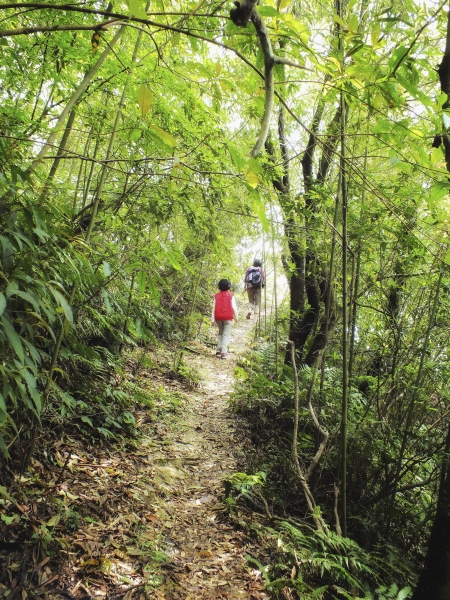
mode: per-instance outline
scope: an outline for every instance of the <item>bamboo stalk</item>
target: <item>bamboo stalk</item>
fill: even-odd
[[[342,266],[342,388],[340,458],[341,462],[340,472],[341,478],[341,524],[343,537],[347,537],[347,469],[348,403],[348,310],[347,303],[348,299],[347,266],[347,246],[348,242],[347,229],[347,184],[346,161],[346,109],[344,91],[341,89],[340,96],[341,113],[340,118],[340,144],[341,156],[340,161],[342,205],[342,251],[343,255]],[[339,48],[343,55],[343,44],[341,27],[339,24]],[[339,13],[342,20],[343,10],[342,4],[339,0]],[[342,62],[342,70],[344,70],[344,56]]]
[[[273,287],[274,311],[274,321],[275,353],[275,378],[279,377],[278,376],[278,320],[278,312],[277,289],[277,275],[276,264],[275,241],[275,229],[273,219],[273,209],[272,202],[270,206],[271,220],[272,242],[273,273],[274,282]]]
[[[58,135],[61,127],[67,117],[102,65],[111,52],[113,48],[124,32],[126,26],[122,25],[117,31],[113,38],[109,43],[97,61],[89,71],[85,75],[82,81],[77,88],[61,113],[54,127],[40,151],[27,170],[28,172],[33,171],[44,158]]]

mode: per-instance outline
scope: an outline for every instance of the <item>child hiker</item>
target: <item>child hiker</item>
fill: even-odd
[[[238,315],[236,303],[234,296],[230,291],[231,283],[229,279],[221,279],[218,284],[219,292],[215,294],[212,315],[212,323],[218,325],[218,338],[216,356],[222,359],[227,359],[228,346],[230,342],[232,325],[233,320],[238,322]]]

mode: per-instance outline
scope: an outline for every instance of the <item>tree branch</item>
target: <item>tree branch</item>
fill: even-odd
[[[317,506],[311,491],[309,487],[304,473],[300,465],[297,448],[299,409],[299,400],[298,375],[295,358],[295,344],[291,340],[287,340],[291,350],[291,360],[294,377],[294,410],[295,408],[293,438],[292,453],[298,476],[301,483],[308,506],[315,524],[318,531],[322,532],[326,531],[326,526],[322,518],[317,512]]]
[[[261,125],[259,136],[251,152],[251,157],[257,157],[266,140],[269,130],[274,101],[274,85],[273,68],[275,63],[272,47],[267,29],[261,17],[255,8],[253,9],[251,18],[258,36],[263,54],[264,59],[265,101],[264,116]]]
[[[18,35],[27,35],[35,33],[45,32],[68,31],[80,31],[87,30],[94,31],[105,30],[107,26],[116,23],[120,22],[116,19],[110,19],[110,20],[95,24],[89,25],[65,25],[45,26],[25,27],[17,29],[4,30],[0,30],[0,37],[10,37]]]

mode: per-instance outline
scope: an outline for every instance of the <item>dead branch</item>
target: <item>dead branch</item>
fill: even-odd
[[[316,415],[314,409],[312,405],[312,398],[313,388],[317,374],[320,361],[316,361],[316,363],[314,367],[312,379],[308,391],[307,400],[308,404],[308,408],[315,426],[318,431],[322,437],[322,440],[316,453],[312,460],[310,465],[305,475],[307,480],[308,480],[318,463],[323,452],[325,448],[329,437],[329,433],[322,428]]]
[[[291,360],[294,376],[294,398],[295,408],[294,425],[293,438],[292,453],[297,472],[298,477],[302,486],[305,497],[312,517],[316,526],[317,530],[324,533],[326,530],[326,526],[323,520],[318,513],[316,504],[299,461],[297,449],[298,431],[299,409],[298,375],[295,358],[295,344],[291,340],[287,340],[291,350]]]
[[[340,524],[339,513],[338,509],[339,489],[335,482],[334,481],[333,487],[334,485],[334,494],[335,498],[334,509],[334,513],[336,521],[336,533],[340,536],[342,536],[342,530]]]

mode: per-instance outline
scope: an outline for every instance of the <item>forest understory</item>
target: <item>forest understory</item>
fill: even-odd
[[[192,342],[185,358],[187,365],[201,376],[198,384],[171,379],[162,366],[166,357],[149,352],[153,367],[141,367],[136,374],[136,356],[140,349],[128,356],[125,377],[139,380],[140,385],[163,391],[153,409],[143,408],[134,414],[141,430],[140,439],[121,444],[91,444],[75,431],[68,430],[57,436],[48,430],[25,476],[13,474],[13,464],[3,471],[3,481],[9,480],[9,491],[0,487],[6,510],[2,514],[0,553],[0,597],[15,598],[41,597],[51,599],[124,598],[128,600],[150,598],[190,600],[195,598],[268,599],[260,572],[249,565],[247,555],[259,556],[261,550],[252,538],[230,520],[225,502],[224,480],[236,470],[239,457],[250,443],[227,404],[233,385],[233,371],[238,357],[245,349],[251,323],[245,320],[234,328],[232,351],[228,360],[219,360],[210,346]]]
[[[260,1],[238,2],[175,0],[54,0],[0,4],[0,599],[35,598],[236,598],[290,600],[450,600],[450,144],[450,9],[432,0]],[[234,351],[226,361],[216,360],[209,312],[221,278],[241,302],[247,285],[261,286],[265,319],[259,330],[243,317],[234,331]],[[253,268],[259,281],[248,280]]]

